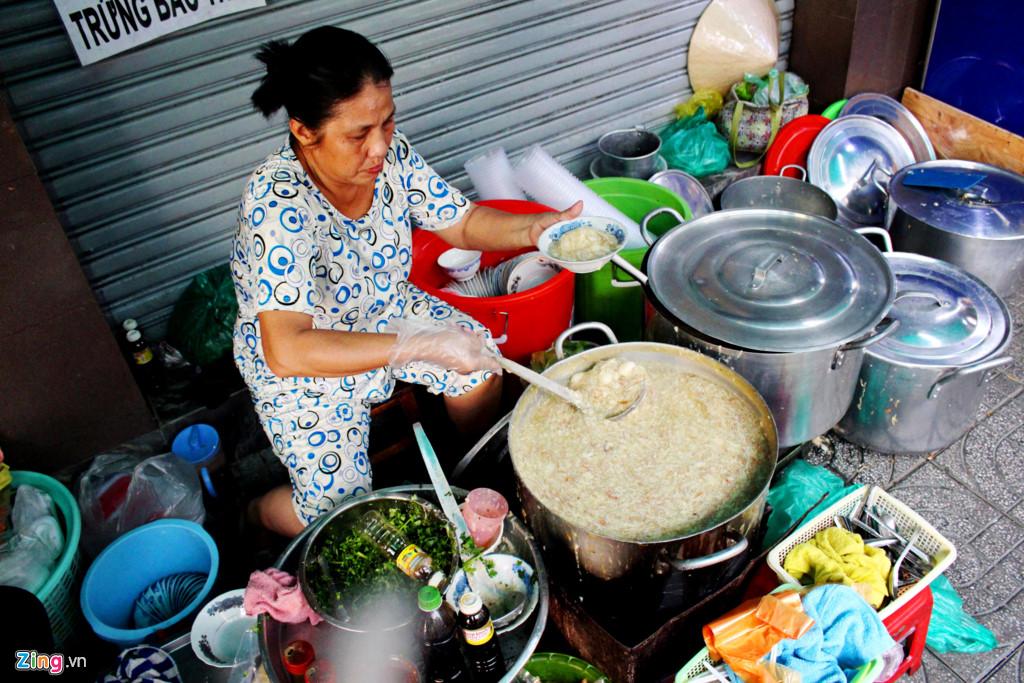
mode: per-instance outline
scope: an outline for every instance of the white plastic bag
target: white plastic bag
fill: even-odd
[[[0,585],[17,586],[33,592],[38,591],[50,575],[53,567],[64,546],[64,537],[60,524],[55,515],[52,499],[48,494],[29,485],[22,485],[16,488],[12,513],[14,537],[0,555]]]
[[[88,554],[94,556],[117,537],[132,529],[161,518],[180,518],[202,524],[205,518],[200,482],[193,466],[169,452],[141,460],[135,456],[123,454],[105,454],[96,457],[79,482],[78,500],[83,522],[82,544]]]

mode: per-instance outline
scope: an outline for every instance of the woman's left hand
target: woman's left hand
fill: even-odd
[[[558,222],[572,219],[577,217],[582,213],[583,205],[583,201],[578,201],[563,211],[559,212],[551,212],[535,214],[535,219],[529,227],[528,231],[529,239],[529,246],[536,246],[540,236],[544,230]]]

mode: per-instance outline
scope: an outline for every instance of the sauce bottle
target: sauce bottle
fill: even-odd
[[[489,683],[500,680],[506,670],[505,664],[490,616],[480,597],[476,593],[466,592],[459,600],[459,613],[458,622],[462,632],[466,656],[473,679],[478,683]]]
[[[432,569],[432,559],[426,552],[408,540],[376,511],[371,511],[364,514],[357,523],[355,530],[379,547],[397,566],[401,571],[411,578],[425,583],[434,573]]]
[[[444,602],[438,589],[431,586],[425,586],[418,592],[418,605],[423,617],[421,639],[423,651],[424,671],[423,679],[425,683],[460,683],[469,680],[465,670],[459,645],[458,626],[455,613],[451,606]]]

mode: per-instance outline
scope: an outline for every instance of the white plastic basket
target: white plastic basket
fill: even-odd
[[[863,487],[851,493],[807,522],[798,530],[777,544],[769,553],[767,562],[782,583],[799,583],[783,569],[784,560],[792,548],[811,539],[818,531],[835,526],[833,518],[837,516],[849,516],[862,506],[868,509],[875,507],[895,518],[901,536],[908,539],[916,533],[920,532],[914,545],[934,558],[936,563],[920,581],[901,587],[899,597],[878,612],[883,620],[899,610],[940,575],[955,561],[957,554],[955,546],[912,509],[880,488],[872,486]]]

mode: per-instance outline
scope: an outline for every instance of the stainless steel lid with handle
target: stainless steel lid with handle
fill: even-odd
[[[993,239],[1011,239],[1024,237],[1024,176],[994,166],[970,161],[942,160],[919,163],[905,168],[894,176],[889,186],[890,200],[894,205],[915,219],[945,231],[972,237],[983,237]]]
[[[1002,347],[1011,329],[1010,314],[1004,302],[978,278],[947,262],[921,255],[898,252],[884,255],[895,276],[897,292],[889,317],[900,321],[896,331],[871,347],[869,353],[890,361],[904,364],[938,366],[962,366],[982,360]]]
[[[826,191],[836,203],[839,212],[838,219],[846,225],[880,225],[884,222],[886,195],[883,182],[905,166],[913,164],[915,160],[909,145],[896,129],[877,118],[860,115],[851,115],[838,118],[826,126],[815,139],[808,156],[807,167],[810,182]]]
[[[920,121],[905,107],[892,97],[879,93],[862,93],[849,99],[842,109],[840,116],[859,115],[873,116],[891,125],[902,135],[909,145],[917,161],[935,160],[936,156],[933,145]]]
[[[834,347],[866,335],[885,317],[895,294],[893,275],[881,253],[864,237],[824,218],[794,212],[763,209],[725,210],[684,224],[663,235],[648,252],[645,262],[649,291],[670,314],[709,338],[746,349],[775,352],[810,351]]]
[[[656,173],[649,178],[649,182],[668,188],[680,196],[690,208],[694,219],[714,212],[714,208],[712,200],[707,190],[699,180],[693,176],[682,171],[674,169],[668,169]]]

